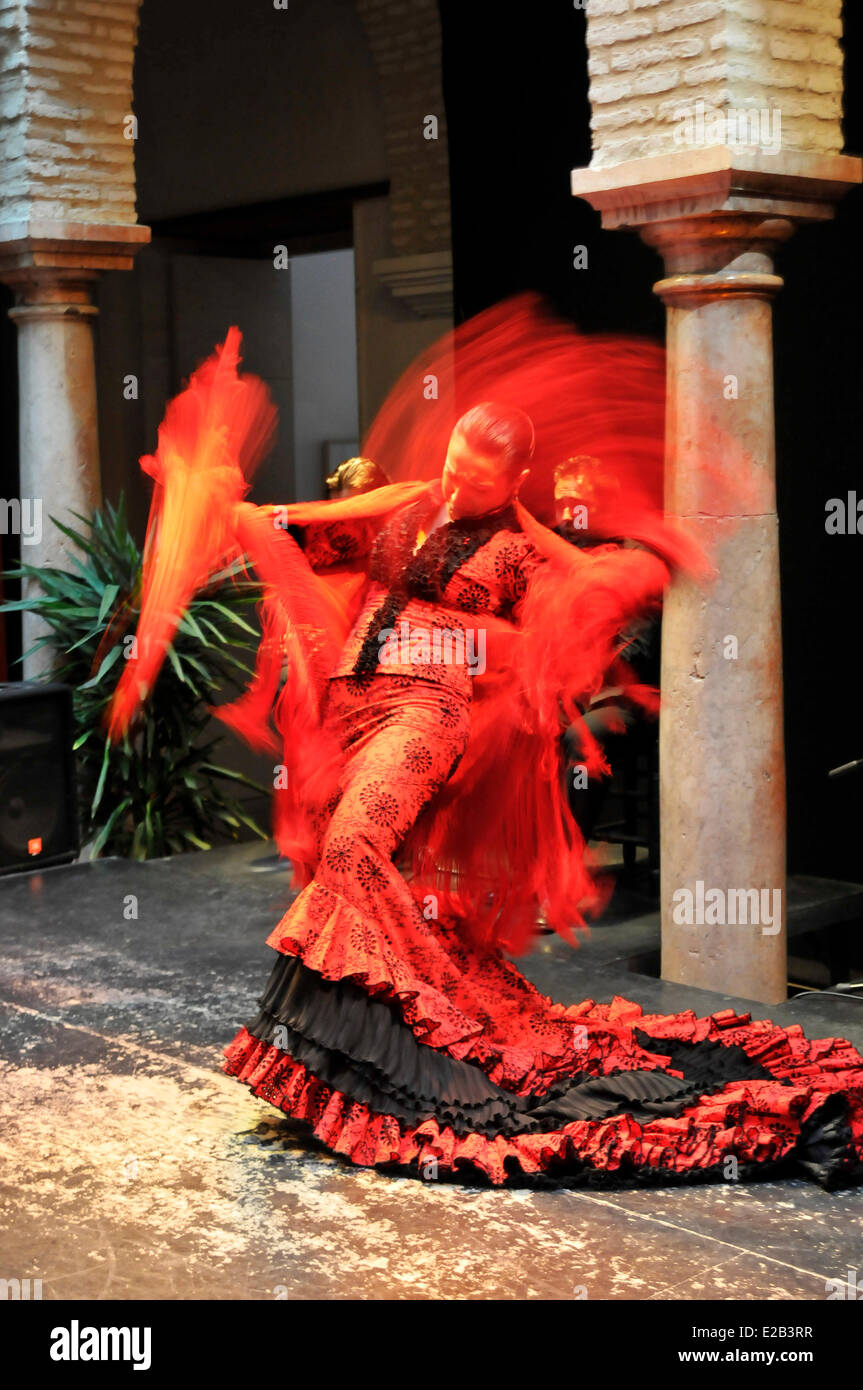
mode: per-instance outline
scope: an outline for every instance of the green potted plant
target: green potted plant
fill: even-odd
[[[250,660],[259,639],[254,617],[261,590],[236,566],[217,575],[189,604],[147,706],[122,742],[107,741],[103,719],[137,622],[142,556],[129,527],[123,498],[116,507],[107,503],[77,530],[53,521],[73,545],[70,569],[21,565],[6,576],[27,582],[29,595],[0,605],[0,612],[26,611],[39,615],[49,630],[29,651],[48,646],[54,657],[52,677],[73,686],[77,730],[76,749],[82,839],[93,857],[106,853],[141,859],[160,857],[192,848],[207,849],[216,841],[238,837],[246,827],[264,839],[268,837],[234,794],[239,784],[263,794],[268,790],[245,775],[212,761],[218,738],[208,735],[209,708],[220,694],[235,692],[251,674]]]

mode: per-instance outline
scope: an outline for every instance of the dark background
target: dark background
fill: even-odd
[[[775,302],[776,405],[789,809],[789,866],[794,872],[863,879],[861,806],[863,773],[827,781],[827,769],[863,755],[863,730],[854,675],[863,622],[860,608],[863,535],[827,536],[824,526],[826,501],[863,487],[859,441],[861,418],[861,290],[859,259],[863,236],[863,193],[858,187],[839,205],[835,222],[800,228],[782,250],[776,266],[786,285]],[[440,0],[444,43],[444,78],[451,166],[456,308],[461,319],[522,288],[542,289],[583,328],[664,334],[664,310],[651,288],[662,273],[662,261],[631,232],[602,232],[598,213],[569,193],[569,170],[591,162],[583,15],[566,0],[546,0],[532,7],[506,0]],[[844,128],[847,153],[863,154],[863,94],[860,78],[863,6],[845,4],[846,91]],[[579,243],[589,247],[589,271],[572,269],[572,248]]]

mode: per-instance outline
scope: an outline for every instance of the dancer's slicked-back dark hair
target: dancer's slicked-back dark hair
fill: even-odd
[[[468,445],[480,453],[502,457],[508,469],[529,467],[534,448],[534,427],[528,415],[517,407],[506,406],[493,401],[484,401],[477,404],[460,417],[455,428]]]

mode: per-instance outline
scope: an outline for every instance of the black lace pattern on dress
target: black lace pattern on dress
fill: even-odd
[[[423,505],[415,504],[393,519],[383,530],[373,548],[370,572],[372,581],[388,585],[389,593],[373,616],[354,667],[357,676],[373,674],[378,669],[381,633],[394,627],[401,612],[411,598],[440,601],[453,577],[471,558],[501,530],[519,531],[514,506],[509,506],[491,516],[471,517],[443,524],[431,533],[416,553],[411,554],[423,517]],[[466,585],[457,605],[472,613],[483,611],[490,597],[484,586],[475,583]]]

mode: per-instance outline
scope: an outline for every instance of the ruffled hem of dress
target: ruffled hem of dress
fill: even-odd
[[[405,1127],[395,1116],[378,1113],[327,1084],[286,1053],[242,1030],[225,1051],[224,1070],[249,1086],[253,1093],[304,1125],[325,1147],[358,1165],[401,1169],[422,1177],[478,1178],[495,1186],[529,1184],[644,1181],[661,1183],[735,1177],[739,1180],[772,1171],[792,1157],[822,1185],[831,1188],[860,1181],[863,1174],[863,1119],[859,1098],[780,1085],[750,1084],[731,1084],[718,1096],[696,1103],[674,1119],[665,1118],[641,1124],[625,1113],[600,1121],[576,1121],[548,1131],[490,1138],[478,1133],[459,1135],[436,1117]],[[738,1167],[732,1175],[726,1168],[731,1157]]]
[[[731,1008],[700,1019],[692,1010],[674,1016],[644,1015],[637,1004],[629,1007],[638,1012],[630,1015],[635,1030],[644,1036],[644,1046],[661,1053],[663,1042],[690,1042],[717,1041],[726,1046],[740,1048],[777,1080],[802,1085],[823,1084],[829,1077],[831,1090],[850,1088],[860,1094],[863,1087],[863,1056],[847,1040],[839,1038],[808,1039],[798,1023],[785,1027],[766,1020],[753,1020],[749,1014],[737,1015]]]
[[[382,995],[397,1002],[406,1023],[420,1040],[436,1048],[445,1048],[455,1056],[463,1056],[471,1038],[482,1034],[483,1024],[470,1018],[450,1003],[439,990],[417,978],[388,939],[385,931],[368,915],[361,915],[352,905],[328,887],[312,882],[301,892],[286,915],[267,939],[267,944],[283,954],[296,956],[308,967],[330,981],[347,980],[362,987],[370,996]]]
[[[363,914],[330,888],[314,883],[306,887],[267,940],[269,945],[282,954],[295,956],[328,981],[350,980],[372,996],[381,996],[395,1003],[418,1040],[458,1060],[473,1063],[501,1088],[522,1095],[549,1089],[575,1070],[589,1070],[599,1059],[603,1071],[641,1069],[666,1065],[668,1058],[662,1043],[675,1041],[715,1041],[731,1047],[739,1047],[777,1079],[805,1084],[832,1072],[838,1089],[844,1084],[859,1086],[863,1075],[863,1057],[844,1039],[808,1040],[798,1024],[787,1028],[728,1009],[700,1019],[691,1010],[675,1016],[645,1015],[639,1004],[616,995],[609,1004],[597,1004],[591,999],[566,1007],[531,989],[530,1007],[540,1010],[549,1024],[562,1025],[560,1049],[554,1051],[547,1037],[539,1048],[518,1037],[507,1043],[489,1037],[486,1025],[446,999],[446,979],[439,987],[419,978],[406,952],[400,954],[370,914]],[[577,1045],[564,1040],[578,1031],[585,1035]]]
[[[585,1004],[568,1006],[553,1002],[528,983],[513,966],[512,973],[530,996],[513,1001],[523,1032],[529,1031],[532,1011],[560,1029],[560,1046],[555,1048],[548,1037],[539,1048],[522,1037],[506,1043],[488,1036],[487,1023],[466,1013],[445,997],[450,981],[441,978],[440,987],[420,978],[411,966],[409,950],[397,950],[383,929],[370,914],[363,914],[331,888],[313,882],[304,889],[266,941],[277,952],[296,957],[328,981],[348,980],[373,996],[381,996],[395,1003],[418,1040],[457,1059],[477,1065],[496,1085],[518,1094],[534,1093],[555,1085],[559,1080],[604,1058],[609,1068],[627,1070],[661,1065],[661,1060],[635,1045],[630,1019],[641,1014],[640,1007],[618,998],[609,1005]],[[440,973],[455,970],[440,942],[446,929],[439,922],[429,942],[417,942],[418,951],[433,945],[441,954]],[[573,1042],[575,1034],[584,1033],[588,1041]],[[422,963],[427,973],[431,968],[427,957]]]
[[[516,1097],[493,1084],[481,1069],[420,1042],[399,1015],[396,1005],[384,996],[370,996],[349,980],[327,981],[296,958],[279,954],[262,997],[258,1015],[245,1026],[253,1037],[279,1047],[328,1083],[370,1106],[412,1123],[434,1112],[456,1127],[499,1129],[509,1121],[519,1102]]]
[[[577,1068],[550,1088],[524,1095],[501,1089],[479,1066],[453,1058],[418,1041],[391,1001],[369,995],[351,981],[326,981],[295,957],[278,954],[255,1018],[246,1024],[247,1033],[300,1061],[322,1081],[376,1111],[392,1115],[406,1124],[418,1124],[433,1116],[459,1134],[474,1130],[491,1136],[550,1130],[575,1120],[597,1120],[624,1111],[640,1121],[677,1114],[699,1097],[720,1092],[730,1082],[773,1080],[769,1072],[739,1048],[723,1047],[718,1041],[662,1043],[672,1065],[609,1070],[608,1063]]]

